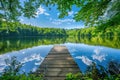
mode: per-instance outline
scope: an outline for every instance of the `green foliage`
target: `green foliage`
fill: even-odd
[[[0,76],[0,80],[43,80],[41,76],[36,76],[33,74],[26,75],[24,74],[20,74],[18,75],[14,75],[12,76],[8,75],[4,75]]]
[[[90,67],[89,65],[85,73],[81,73],[83,72],[75,74],[69,73],[66,75],[66,79],[64,80],[119,80],[120,78],[120,69],[119,71],[120,67],[120,66],[113,67],[109,65],[116,65],[116,64],[120,65],[118,62],[116,62],[112,61],[108,63],[108,67],[110,68],[107,69],[100,65],[97,66],[94,62]],[[117,72],[119,73],[113,73],[116,72],[115,68],[116,69],[119,70]],[[112,71],[110,71],[111,69]],[[112,74],[110,73],[112,72]]]
[[[66,74],[66,79],[64,80],[93,80],[93,79],[89,77],[82,73],[72,74],[73,73],[70,73]]]
[[[7,59],[5,61],[7,66],[5,70],[4,69],[4,74],[2,75],[9,75],[10,76],[17,75],[20,70],[20,69],[22,66],[22,64],[16,60],[16,57],[12,57],[11,60]]]
[[[40,45],[45,44],[43,45],[54,44],[58,44],[66,42],[84,43],[86,44],[99,45],[111,47],[116,48],[120,48],[120,37],[119,39],[120,31],[120,25],[117,24],[113,26],[109,26],[109,24],[102,24],[101,27],[95,26],[97,27],[91,27],[79,29],[73,29],[69,30],[53,28],[42,28],[34,26],[23,24],[16,22],[10,22],[0,21],[0,54],[10,51],[18,50],[31,47]],[[8,38],[8,40],[6,37],[12,37],[11,39]],[[22,38],[24,37],[30,37],[28,38]],[[117,16],[116,18],[118,18]]]
[[[44,5],[50,8],[53,6],[58,5],[56,6],[57,8],[60,12],[59,18],[64,18],[62,17],[68,16],[68,12],[71,11],[72,11],[73,6],[76,6],[79,10],[76,14],[75,13],[73,18],[77,21],[80,21],[81,20],[87,24],[87,25],[91,25],[96,24],[98,23],[101,17],[102,16],[106,13],[108,14],[106,15],[111,15],[107,17],[109,17],[109,21],[112,17],[113,19],[116,15],[120,14],[120,10],[119,9],[120,5],[120,1],[118,0],[113,0],[115,1],[109,0],[25,0],[24,2],[19,0],[0,0],[0,20],[6,19],[4,20],[9,21],[17,21],[19,16],[23,15],[25,17],[32,18],[30,17],[35,17],[36,13],[37,10],[40,5]],[[104,21],[106,20],[101,19]]]
[[[83,6],[80,7],[82,8],[78,11],[77,15],[76,13],[74,18],[76,21],[80,21],[80,20],[84,21],[87,25],[91,25],[95,24],[95,21],[98,21],[99,17],[103,15],[105,12],[108,5],[111,0],[84,0]]]
[[[74,75],[72,73],[68,73],[66,76],[66,79],[64,80],[82,80],[80,79],[79,79],[81,75],[81,73],[78,73]]]
[[[17,21],[18,20],[18,16],[22,15],[21,14],[20,9],[22,9],[22,6],[20,6],[20,1],[18,0],[0,0],[0,5],[1,3],[0,8],[0,21],[4,19],[8,21],[12,21],[13,20]]]
[[[109,18],[110,21],[112,17],[113,19],[116,15],[120,14],[120,8],[119,10],[120,4],[119,6],[120,2],[119,0],[113,0],[115,1],[109,0],[58,0],[60,1],[52,0],[44,0],[43,2],[46,6],[50,7],[56,5],[57,5],[57,8],[60,12],[59,18],[64,18],[62,17],[68,16],[68,12],[71,11],[72,11],[73,7],[74,6],[79,9],[76,13],[75,15],[74,13],[73,19],[75,19],[77,21],[83,21],[86,25],[90,26],[91,25],[98,24],[101,20],[103,21],[107,21],[107,20],[103,18],[102,19],[103,15],[106,14],[110,16],[105,16],[103,17]]]
[[[73,30],[69,30],[67,33],[67,35],[72,36],[77,35],[75,36],[86,37],[108,37],[119,36],[120,34],[120,24],[119,26],[116,22],[117,25],[115,25],[111,26],[113,25],[109,26],[111,25],[109,24],[105,23],[107,24],[101,24],[101,26],[91,27],[79,29],[75,30],[77,31]],[[118,22],[119,22],[119,21],[118,20]]]
[[[18,22],[9,22],[1,21],[0,28],[0,37],[19,37],[34,36],[66,36],[66,31],[64,29],[52,28],[42,28],[34,26],[23,24],[22,24]]]
[[[19,72],[22,65],[21,63],[16,60],[16,57],[12,57],[11,59],[7,59],[6,62],[7,67],[6,68],[2,74],[1,76],[0,74],[0,80],[43,80],[42,75],[39,75],[37,76],[33,74],[28,74],[26,75],[25,73],[21,74]]]
[[[0,8],[0,21],[4,19],[5,20],[11,22],[12,21],[16,21],[14,22],[18,21],[18,17],[21,16],[21,15],[29,18],[34,17],[36,11],[40,5],[40,2],[42,1],[38,0],[25,0],[24,2],[19,0],[0,0],[0,5],[1,3]]]

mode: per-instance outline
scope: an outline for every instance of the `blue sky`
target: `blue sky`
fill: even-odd
[[[36,12],[36,13],[35,17],[37,18],[31,18],[29,19],[24,17],[20,17],[20,22],[22,23],[34,25],[39,27],[43,27],[56,28],[63,28],[68,29],[79,28],[83,28],[84,26],[83,22],[82,21],[78,22],[74,22],[76,21],[72,19],[73,16],[79,9],[74,6],[73,5],[72,11],[68,12],[69,15],[67,17],[60,19],[58,18],[59,14],[59,12],[60,11],[56,10],[56,6],[51,8],[51,10],[48,10],[48,8],[44,6],[40,6]]]

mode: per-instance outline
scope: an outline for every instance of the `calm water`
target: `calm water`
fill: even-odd
[[[16,56],[18,60],[19,61],[24,64],[21,69],[21,71],[23,71],[27,73],[31,71],[33,71],[33,72],[37,69],[44,59],[45,57],[53,46],[56,45],[65,45],[68,49],[75,61],[78,65],[80,69],[80,70],[85,71],[87,66],[92,64],[92,62],[95,62],[96,64],[100,64],[106,67],[108,62],[112,60],[120,62],[120,57],[119,59],[120,53],[120,39],[119,37],[105,38],[97,38],[99,37],[93,38],[81,38],[77,37],[63,38],[56,38],[58,37],[52,38],[38,38],[34,37],[32,38],[15,38],[17,39],[12,38],[0,39],[0,72],[2,72],[6,66],[5,62],[4,60],[13,57],[11,56]]]

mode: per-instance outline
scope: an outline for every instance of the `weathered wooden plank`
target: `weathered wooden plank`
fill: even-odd
[[[65,46],[54,46],[50,51],[42,63],[39,68],[36,72],[38,74],[44,74],[44,76],[45,80],[64,80],[67,73],[76,73],[80,72],[79,68],[71,56],[68,50]]]
[[[47,58],[52,57],[72,57],[69,55],[48,55]]]
[[[78,68],[79,67],[75,64],[53,64],[51,65],[42,65],[39,67],[43,68],[41,67],[45,68],[44,67],[50,68],[49,67],[55,68],[59,67],[60,69],[60,67],[69,68],[76,68],[74,67]]]
[[[59,60],[64,60],[62,59],[67,60],[72,60],[72,57],[48,57],[43,60],[54,60],[52,59]]]
[[[73,68],[72,68],[68,67],[70,68],[62,67],[55,67],[57,68],[53,67],[55,68],[50,67],[46,68],[46,69],[42,67],[40,70],[53,71],[67,71],[65,72],[70,71],[79,71],[79,69],[77,67]]]

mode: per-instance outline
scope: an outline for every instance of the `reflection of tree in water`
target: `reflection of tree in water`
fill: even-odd
[[[109,47],[116,48],[120,48],[120,37],[116,36],[112,37],[81,37],[79,36],[75,38],[71,37],[68,37],[67,39],[68,41],[66,42],[80,43],[88,44],[93,45],[99,45]]]
[[[69,37],[63,36],[65,37],[61,36],[63,37],[35,37],[19,38],[9,38],[1,39],[0,42],[0,54],[2,54],[6,52],[12,51],[19,50],[32,47],[34,46],[45,45],[57,44],[61,44],[66,42],[79,43],[83,43],[93,45],[98,45],[110,47],[115,48],[120,48],[120,37],[113,37],[111,38],[107,37],[109,38],[105,37],[80,37],[82,38],[77,37],[77,36],[73,38],[74,37]]]
[[[2,54],[6,52],[19,50],[32,47],[35,46],[45,45],[58,44],[64,43],[66,41],[66,37],[30,37],[26,38],[7,38],[0,40],[0,54]]]
[[[82,80],[80,79],[85,80],[89,80],[87,79],[92,80],[119,80],[120,78],[120,63],[116,61],[110,61],[108,64],[108,66],[106,68],[100,65],[96,65],[95,63],[91,63],[93,64],[89,66],[88,67],[85,73],[80,72],[80,73],[76,75],[77,74],[73,74],[71,73],[72,74],[67,74],[66,79],[67,80],[72,80],[70,79],[75,80]],[[9,79],[13,78],[12,79],[16,78],[16,76],[21,76],[21,74],[19,74],[19,71],[22,66],[22,64],[16,60],[16,57],[12,57],[11,59],[7,59],[6,62],[7,67],[6,68],[2,74],[1,73],[0,79],[3,79],[8,80],[6,79],[7,77],[5,76],[9,76]],[[43,78],[41,77],[38,78],[41,80],[40,78]],[[25,75],[24,73],[23,75]],[[35,77],[35,74],[34,75]],[[38,74],[37,75],[38,77]]]

